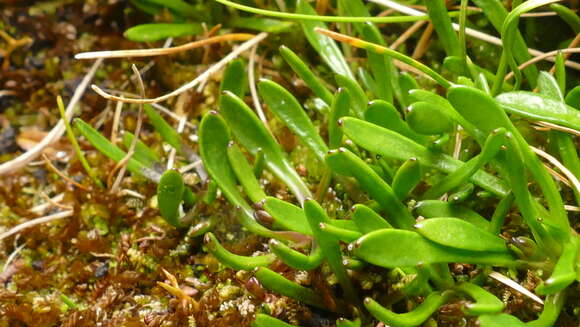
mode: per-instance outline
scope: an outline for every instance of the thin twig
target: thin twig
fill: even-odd
[[[54,204],[54,203],[58,203],[64,199],[64,193],[61,193],[49,199],[51,200],[51,201],[43,203],[39,205],[32,207],[34,208],[29,209],[29,211],[38,215],[42,214],[43,213],[48,209],[55,205]]]
[[[26,243],[24,243],[17,247],[16,247],[14,251],[10,254],[5,263],[2,270],[2,273],[4,273],[9,266],[14,260],[18,255],[21,250],[25,247]]]
[[[570,171],[561,163],[554,157],[540,149],[532,146],[530,147],[533,151],[541,157],[545,159],[560,170],[568,179],[571,183],[574,189],[580,192],[580,183],[575,175]]]
[[[397,38],[389,47],[391,49],[395,50],[413,35],[420,28],[425,24],[428,22],[426,21],[417,21]]]
[[[138,141],[142,126],[143,118],[143,104],[140,103],[137,117],[137,121],[134,133],[134,136],[128,150],[126,157],[129,158],[133,155]],[[135,64],[133,63],[131,67],[137,79],[138,85],[142,99],[145,95],[145,89],[143,81],[140,73]],[[126,165],[122,165],[120,169],[119,173],[116,180],[111,189],[111,193],[115,193],[123,178],[126,170]],[[125,161],[128,162],[128,159]]]
[[[86,52],[75,55],[75,59],[86,59],[109,58],[121,58],[144,57],[167,55],[173,54],[217,43],[232,41],[245,41],[253,38],[256,35],[244,33],[237,33],[233,34],[229,34],[212,37],[205,39],[188,43],[180,46],[165,48],[143,49],[108,51]]]
[[[580,131],[579,131],[575,129],[566,127],[551,123],[547,122],[539,121],[534,123],[540,127],[538,128],[543,128],[549,130],[557,130],[563,132],[565,132],[576,136],[580,136]]]
[[[232,60],[236,58],[241,53],[247,50],[257,43],[264,39],[269,34],[265,33],[261,33],[241,45],[197,77],[193,80],[183,85],[177,89],[167,94],[156,98],[144,99],[127,98],[119,97],[107,93],[97,86],[93,85],[91,86],[93,90],[103,97],[110,100],[119,101],[130,103],[154,103],[163,101],[180,94],[194,87],[201,82],[205,81],[210,76],[220,70]]]
[[[117,137],[120,120],[121,114],[122,112],[123,102],[117,102],[113,118],[113,120],[111,132],[111,143],[116,144],[117,142]]]
[[[538,303],[543,305],[544,303],[542,299],[519,284],[506,276],[498,272],[493,271],[488,276],[508,286],[522,294],[529,297],[530,298]]]
[[[531,65],[536,63],[549,57],[554,57],[560,52],[565,54],[568,53],[580,53],[580,48],[568,48],[564,49],[560,49],[551,51],[543,54],[539,56],[534,57],[518,66],[518,70],[521,70]],[[514,72],[511,72],[505,76],[504,81],[506,81],[510,79],[514,76]]]
[[[263,111],[263,109],[260,103],[255,83],[255,62],[256,52],[258,44],[257,44],[251,48],[250,52],[248,68],[248,78],[250,91],[255,109],[260,119],[267,128],[268,128],[267,120]]]
[[[64,134],[65,130],[64,122],[60,120],[47,135],[40,142],[23,154],[14,159],[0,165],[0,175],[12,172],[25,166],[30,162],[36,159],[42,152],[45,148],[60,138]],[[102,59],[98,59],[93,65],[77,88],[66,108],[66,119],[70,120],[73,115],[75,108],[93,77],[98,68],[102,64]]]
[[[187,172],[202,164],[202,162],[203,161],[199,160],[182,167],[180,167],[178,171],[182,174]]]
[[[42,157],[44,160],[49,169],[51,170],[63,179],[68,183],[73,185],[83,190],[87,191],[90,189],[89,188],[75,181],[56,168],[45,154],[42,154]]]
[[[429,23],[422,34],[413,52],[411,57],[416,60],[418,60],[425,54],[428,49],[431,40],[431,36],[433,32],[434,28],[434,24],[433,23]]]
[[[68,211],[64,211],[54,214],[34,219],[18,225],[5,232],[0,235],[0,241],[23,230],[37,225],[52,221],[69,217],[73,215],[74,211],[69,209]]]

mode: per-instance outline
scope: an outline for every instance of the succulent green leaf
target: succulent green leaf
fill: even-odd
[[[254,327],[297,327],[294,325],[292,325],[284,322],[268,315],[260,313],[259,312],[256,316],[255,320],[252,322],[251,326]]]
[[[374,100],[369,103],[364,115],[365,120],[374,124],[396,132],[418,143],[423,144],[427,143],[427,137],[419,134],[412,130],[407,123],[401,118],[399,113],[393,105],[383,100]]]
[[[352,215],[352,219],[356,224],[359,230],[364,234],[369,233],[376,230],[381,229],[393,228],[391,224],[372,209],[362,204],[356,204],[354,208]]]
[[[280,53],[284,59],[292,69],[304,82],[314,93],[314,94],[320,98],[328,105],[332,104],[333,97],[332,93],[326,87],[305,63],[301,60],[299,56],[287,47],[285,46],[280,46]]]
[[[425,135],[432,135],[452,132],[454,127],[453,121],[449,117],[445,115],[444,110],[436,105],[429,103],[420,101],[414,103],[409,106],[406,120],[410,127],[417,133]]]
[[[124,32],[124,36],[131,41],[142,42],[152,42],[166,39],[171,37],[174,38],[185,36],[196,35],[203,33],[203,29],[200,23],[173,23],[169,24],[165,23],[154,23],[152,24],[142,24],[131,27]]]
[[[417,185],[421,180],[421,170],[419,162],[414,158],[405,161],[398,169],[395,174],[393,179],[392,186],[393,191],[399,200],[404,200],[411,192]]]
[[[414,219],[406,208],[399,200],[389,185],[375,172],[357,156],[345,148],[341,148],[337,150],[331,150],[327,156],[326,162],[332,170],[339,174],[349,176],[356,178],[362,188],[373,198],[380,204],[383,209],[387,211],[394,225],[401,228],[410,229],[414,223]]]
[[[433,153],[423,146],[397,133],[364,121],[348,117],[343,119],[343,130],[348,137],[364,148],[374,153],[377,153],[385,157],[401,160],[407,160],[411,158],[416,158],[424,166],[436,168],[444,172],[450,173],[460,168],[463,164],[462,162],[444,154],[438,153]],[[478,171],[469,179],[473,182],[485,189],[501,197],[507,195],[507,188],[501,180],[482,171]]]
[[[580,253],[580,242],[578,237],[573,237],[570,242],[564,244],[562,253],[556,264],[550,277],[536,288],[536,292],[541,295],[554,294],[561,291],[571,284],[576,278],[575,263],[576,263]]]
[[[220,94],[223,94],[224,91],[229,91],[239,97],[243,97],[245,95],[248,84],[247,78],[246,77],[247,75],[244,62],[242,59],[236,59],[229,63],[224,71],[220,85]]]
[[[464,305],[463,310],[466,314],[478,316],[485,314],[492,314],[499,313],[503,310],[505,306],[503,302],[495,296],[481,287],[469,282],[460,282],[454,289],[468,295],[476,302],[469,302]]]
[[[317,21],[308,21],[302,20],[300,24],[307,39],[311,45],[318,53],[324,62],[336,73],[346,76],[350,78],[354,78],[350,69],[345,59],[335,41],[328,37],[315,32],[315,28],[327,28],[325,23]],[[312,15],[317,15],[316,11],[304,0],[298,0],[296,4],[296,13]]]
[[[440,245],[425,238],[416,232],[403,230],[391,229],[382,229],[366,234],[353,243],[349,246],[355,256],[372,264],[387,268],[406,267],[438,263],[460,262],[476,264],[488,264],[496,266],[512,266],[516,264],[514,258],[509,254],[497,252],[486,252],[462,250]]]
[[[350,107],[350,97],[349,92],[345,89],[340,88],[334,97],[331,107],[331,111],[328,120],[329,148],[332,149],[339,147],[342,142],[343,135],[342,130],[338,126],[340,118],[348,115]]]
[[[287,185],[301,203],[305,198],[310,196],[310,191],[287,159],[280,146],[275,140],[255,114],[241,99],[227,90],[221,97],[220,105],[221,113],[228,124],[233,134],[236,138],[251,154],[255,155],[260,149],[264,152],[264,156],[267,168]]]
[[[266,197],[262,204],[264,209],[271,215],[274,222],[272,226],[286,230],[298,232],[307,235],[312,235],[312,231],[309,227],[304,211],[300,208],[292,204],[274,197]]]
[[[244,189],[245,193],[253,203],[257,203],[267,197],[258,181],[254,175],[251,167],[238,145],[233,142],[229,142],[227,150],[227,154],[229,162],[238,180]]]
[[[308,146],[321,161],[323,161],[328,148],[322,139],[309,118],[300,104],[292,94],[280,85],[270,80],[261,80],[258,85],[259,92],[271,111],[295,134]]]
[[[86,137],[89,141],[97,150],[116,162],[121,161],[126,155],[126,153],[108,140],[96,130],[79,118],[74,119],[75,126],[82,135]],[[133,158],[128,160],[126,168],[130,171],[135,174],[143,176],[157,183],[159,182],[161,175],[152,168],[154,167],[149,167]]]
[[[315,307],[322,309],[327,309],[324,305],[324,301],[320,294],[310,289],[297,284],[289,280],[277,273],[265,267],[260,267],[255,271],[255,276],[264,287],[278,293],[289,297]]]
[[[339,87],[346,89],[348,91],[351,98],[351,107],[354,114],[358,117],[363,117],[365,112],[368,101],[367,95],[362,88],[356,81],[355,79],[344,75],[337,74],[335,76],[335,80]]]
[[[291,248],[283,243],[276,240],[272,240],[268,243],[271,250],[276,256],[279,259],[287,265],[295,269],[304,270],[312,270],[317,268],[324,260],[324,256],[322,251],[319,246],[315,246],[311,251],[309,255],[303,254]]]
[[[438,244],[459,249],[474,251],[482,251],[497,252],[509,254],[504,239],[492,234],[470,223],[457,218],[433,218],[423,220],[415,225],[417,232],[426,238]]]
[[[262,255],[249,257],[250,256],[241,256],[230,252],[221,245],[213,233],[205,233],[204,240],[204,245],[209,252],[216,257],[219,262],[228,267],[237,270],[252,270],[258,267],[267,266],[271,264],[275,259],[275,255],[271,254]]]
[[[294,26],[294,22],[285,21],[274,19],[268,18],[246,17],[236,17],[231,20],[229,24],[234,27],[253,30],[275,34],[283,33],[291,31],[292,27]]]
[[[132,158],[144,164],[145,166],[153,168],[161,165],[160,160],[156,153],[151,150],[147,145],[140,140],[137,140]],[[134,137],[132,133],[125,131],[122,137],[123,144],[125,148],[129,149]]]
[[[460,218],[480,228],[484,229],[489,228],[489,222],[483,217],[474,211],[464,206],[443,201],[437,200],[426,200],[418,202],[414,208],[418,215],[428,218],[455,217]]]
[[[422,303],[413,310],[407,313],[399,314],[385,308],[371,298],[366,298],[364,304],[368,311],[376,318],[390,326],[410,327],[419,326],[424,322],[441,306],[449,301],[453,296],[453,292],[447,291],[445,292],[433,292],[428,295]]]
[[[493,315],[491,314],[481,315],[478,320],[479,326],[484,327],[503,327],[507,326],[514,327],[523,327],[528,326],[517,318],[515,316],[503,313]]]
[[[180,173],[174,170],[167,170],[161,177],[160,181],[157,187],[157,194],[159,210],[162,216],[168,223],[177,228],[181,227],[179,219],[179,209],[184,193],[185,187],[183,179]]]

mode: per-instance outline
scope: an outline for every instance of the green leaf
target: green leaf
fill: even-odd
[[[174,170],[167,170],[161,177],[160,181],[157,187],[157,194],[159,210],[162,216],[168,223],[177,228],[181,227],[179,219],[179,207],[181,203],[185,189],[184,181],[180,173]]]
[[[247,75],[244,62],[242,59],[235,59],[229,63],[224,71],[220,85],[220,98],[224,91],[229,91],[239,97],[243,97],[245,94],[248,86]]]
[[[483,217],[474,211],[464,206],[443,201],[437,200],[427,200],[418,202],[415,207],[417,214],[427,218],[456,217],[460,218],[480,228],[485,229],[489,228],[489,222]]]
[[[259,93],[269,108],[277,117],[281,121],[308,146],[321,161],[324,161],[324,156],[328,150],[328,148],[322,139],[309,118],[300,104],[293,95],[280,85],[270,80],[261,80],[258,85]]]
[[[459,40],[457,35],[453,29],[450,17],[449,16],[444,2],[437,0],[425,0],[425,4],[427,8],[428,13],[439,39],[442,43],[448,56],[460,56],[461,50]]]
[[[330,221],[322,207],[315,200],[308,200],[304,202],[304,211],[315,239],[320,247],[325,258],[332,271],[338,280],[346,297],[355,303],[358,302],[357,295],[349,276],[346,271],[342,263],[342,256],[338,240],[337,240],[326,233],[320,226]]]
[[[343,130],[348,137],[358,144],[369,151],[376,153],[388,158],[403,160],[407,160],[411,158],[415,158],[424,166],[436,168],[444,172],[450,173],[460,168],[463,164],[462,162],[444,154],[431,152],[423,146],[416,143],[395,132],[383,128],[373,124],[349,117],[343,118]],[[508,191],[504,183],[500,180],[482,171],[478,171],[469,179],[473,182],[485,189],[501,197],[507,195]]]
[[[292,27],[294,26],[294,22],[285,21],[274,19],[268,18],[246,17],[235,17],[228,23],[233,27],[248,29],[275,34],[283,33],[291,31]]]
[[[580,110],[580,85],[578,85],[568,92],[565,98],[565,103],[569,106],[575,108],[575,109]]]
[[[357,83],[355,79],[344,75],[336,74],[335,79],[337,84],[348,91],[351,98],[351,104],[352,110],[355,115],[359,117],[363,117],[368,101],[368,99],[364,91],[361,86]]]
[[[476,302],[468,302],[463,306],[463,310],[466,314],[478,316],[485,314],[492,314],[499,313],[503,310],[505,306],[503,302],[495,296],[481,287],[469,282],[460,282],[454,289],[468,295]]]
[[[144,164],[145,166],[153,168],[161,165],[160,160],[156,153],[151,150],[147,145],[140,140],[137,140],[132,158]],[[129,149],[135,135],[127,131],[123,131],[122,141],[125,148]]]
[[[228,145],[231,140],[229,132],[223,119],[215,112],[209,112],[201,121],[198,133],[200,149],[200,153],[205,167],[211,177],[217,184],[226,198],[241,209],[237,215],[241,224],[251,232],[263,236],[268,237],[279,238],[274,232],[267,229],[256,222],[253,216],[253,211],[244,198],[243,194],[238,189],[235,174],[227,159],[227,149]]]
[[[562,254],[558,260],[550,277],[536,288],[536,292],[541,295],[554,294],[561,291],[570,285],[576,278],[575,264],[580,253],[580,242],[578,236],[572,238],[570,242],[563,244]]]
[[[263,207],[272,217],[274,221],[274,227],[297,232],[307,235],[312,235],[312,232],[309,227],[304,211],[300,208],[292,204],[274,197],[266,197],[263,203]]]
[[[481,315],[478,320],[479,326],[484,327],[504,327],[508,326],[512,327],[523,327],[528,326],[517,318],[509,314],[501,313],[502,314],[490,315],[491,314],[485,315]]]
[[[79,118],[74,119],[75,126],[82,135],[86,137],[89,141],[97,150],[113,160],[117,162],[121,161],[126,155],[126,153],[118,147],[110,142],[96,130]],[[162,176],[154,170],[133,158],[130,158],[127,163],[127,169],[132,173],[143,176],[157,183]]]
[[[547,72],[541,70],[538,80],[538,87],[540,94],[553,100],[557,101],[564,102],[564,97],[561,90],[559,85],[555,78]]]
[[[251,326],[254,327],[297,327],[294,325],[289,324],[277,319],[265,314],[259,313],[257,314],[256,315],[256,319],[252,322]]]
[[[457,218],[432,218],[423,220],[415,225],[416,230],[424,237],[438,244],[464,250],[477,251],[500,252],[509,255],[505,242],[502,238],[492,234],[485,230],[470,223]]]
[[[360,158],[345,148],[341,148],[337,150],[331,150],[327,156],[326,162],[333,171],[339,174],[349,176],[356,178],[360,185],[371,197],[375,199],[388,214],[394,225],[400,228],[410,229],[414,223],[414,219],[406,208],[399,200],[389,185],[383,180]]]
[[[503,93],[496,97],[499,104],[507,111],[514,114],[525,117],[534,121],[544,121],[579,130],[580,128],[580,111],[547,96],[525,91],[518,91],[514,92]]]
[[[367,61],[377,86],[377,97],[390,103],[393,103],[393,85],[391,85],[392,80],[396,78],[396,72],[391,58],[368,50],[367,55]],[[373,24],[368,23],[363,26],[362,32],[363,38],[368,41],[376,43],[384,46],[385,42],[381,33]]]
[[[220,105],[221,113],[228,124],[233,134],[236,138],[251,154],[256,155],[259,150],[263,151],[266,167],[286,184],[298,199],[301,203],[306,198],[311,196],[309,189],[301,179],[287,159],[280,146],[274,139],[253,111],[239,98],[227,90],[222,96]]]
[[[342,132],[338,125],[341,118],[349,114],[350,104],[351,99],[349,92],[345,89],[339,88],[332,102],[331,107],[331,111],[328,120],[329,148],[332,149],[339,147],[342,142],[343,133]]]
[[[295,269],[302,270],[312,270],[317,268],[325,259],[322,251],[319,246],[315,246],[311,251],[309,255],[303,254],[276,240],[272,240],[268,243],[271,250],[276,256],[279,259],[287,265]]]
[[[346,61],[336,43],[331,38],[322,35],[314,31],[315,28],[327,28],[326,24],[322,22],[312,21],[308,21],[302,20],[300,24],[307,39],[311,45],[318,53],[324,62],[336,73],[354,79],[354,77]],[[296,4],[296,13],[312,15],[317,15],[316,11],[304,0],[298,0]]]
[[[204,234],[204,244],[206,248],[212,255],[216,257],[219,262],[228,267],[237,270],[252,270],[258,267],[268,266],[275,260],[275,256],[273,254],[269,254],[249,257],[233,254],[222,246],[212,232]]]
[[[200,23],[174,23],[170,24],[164,23],[155,23],[151,24],[143,24],[131,27],[124,32],[124,36],[131,41],[142,42],[152,42],[169,38],[176,38],[184,36],[197,35],[203,33],[203,29]]]
[[[290,66],[292,69],[304,82],[314,93],[314,94],[320,98],[328,105],[330,105],[333,99],[333,95],[305,63],[301,60],[299,56],[287,47],[282,45],[280,48],[280,53],[284,59]]]
[[[453,292],[448,291],[446,292],[433,292],[428,295],[423,302],[410,312],[406,313],[396,313],[383,307],[377,302],[370,298],[365,298],[364,304],[368,311],[376,318],[390,326],[411,327],[419,326],[424,322],[441,306],[453,298]]]
[[[405,199],[417,185],[421,180],[421,171],[419,162],[415,158],[411,158],[403,163],[398,169],[393,179],[392,188],[397,197],[401,201]]]
[[[391,224],[377,213],[373,210],[366,206],[362,204],[356,204],[353,211],[352,215],[352,219],[360,231],[365,234],[376,230],[381,229],[393,228]]]
[[[427,137],[419,134],[412,130],[404,120],[400,116],[396,108],[391,104],[382,100],[375,100],[370,103],[364,115],[365,120],[374,124],[396,132],[418,143],[423,144],[427,142]]]
[[[391,229],[382,229],[367,234],[363,236],[349,246],[355,256],[360,258],[372,264],[387,268],[404,267],[423,265],[437,263],[442,263],[459,262],[477,264],[487,264],[497,266],[512,266],[516,264],[515,260],[511,255],[497,252],[486,252],[461,250],[440,245],[429,240],[415,232],[403,230]]]
[[[227,155],[231,166],[238,180],[244,189],[245,193],[254,204],[267,197],[258,181],[254,175],[251,167],[243,153],[241,151],[238,145],[233,142],[229,142],[227,150]]]
[[[312,290],[297,284],[291,281],[269,269],[264,267],[261,267],[256,270],[255,275],[256,277],[262,285],[264,287],[280,294],[294,299],[315,307],[322,309],[327,309],[324,304],[324,301],[320,294],[315,292]]]
[[[420,101],[414,103],[409,106],[406,120],[410,127],[417,133],[425,135],[432,135],[452,132],[454,127],[453,121],[444,113],[444,109],[436,105],[429,103]]]

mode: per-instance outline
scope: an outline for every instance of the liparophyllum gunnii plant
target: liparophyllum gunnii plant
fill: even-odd
[[[455,32],[443,1],[425,0],[428,16],[446,53],[446,76],[410,57],[387,47],[377,26],[359,19],[371,15],[360,0],[337,0],[338,12],[358,17],[351,24],[354,37],[330,31],[307,2],[299,0],[295,6],[296,14],[273,13],[279,17],[298,20],[307,40],[334,74],[334,81],[324,81],[293,50],[281,45],[279,54],[313,94],[319,110],[307,110],[291,92],[272,80],[264,79],[257,83],[259,98],[269,111],[268,127],[243,100],[247,97],[244,60],[231,61],[223,75],[217,109],[205,113],[198,126],[199,175],[211,179],[206,197],[196,197],[176,170],[157,171],[161,159],[139,140],[127,169],[157,182],[159,213],[175,228],[193,228],[195,237],[203,235],[205,248],[228,269],[250,271],[262,287],[275,294],[284,295],[336,318],[336,326],[376,326],[378,320],[390,326],[446,325],[437,315],[442,307],[456,311],[457,323],[483,326],[553,326],[562,314],[577,320],[579,312],[572,302],[577,296],[579,237],[572,227],[580,199],[580,161],[576,148],[580,124],[580,86],[566,91],[565,57],[556,55],[554,76],[526,63],[531,57],[517,27],[520,15],[556,1],[526,1],[508,12],[499,1],[474,1],[502,35],[503,49],[495,75],[471,61],[467,54],[465,35],[467,1],[461,1],[459,36]],[[180,209],[214,201],[217,189],[233,206],[239,223],[247,233],[259,235],[269,250],[255,256],[240,256],[227,250],[212,231],[220,221],[202,221]],[[514,286],[504,274],[515,277],[530,274],[539,282],[531,291],[516,284],[516,292],[523,292],[541,304],[539,311],[520,320],[516,311],[507,312],[503,289],[491,277]],[[160,136],[185,159],[184,165],[197,160],[197,154],[151,106],[144,110]],[[79,119],[75,125],[95,147],[116,161],[126,154]],[[323,293],[314,285],[300,285],[288,271],[316,271],[337,287]],[[356,77],[335,40],[345,43],[351,54],[357,47],[367,52]],[[290,156],[279,142],[281,129],[288,129],[301,141]],[[264,310],[256,315],[254,326],[290,326]],[[528,138],[531,123],[547,125],[550,130]],[[399,72],[402,63],[422,76],[422,88],[413,75]],[[281,182],[289,192],[268,195]],[[578,18],[565,17],[574,29],[579,28]],[[243,10],[258,9],[217,0]],[[553,7],[559,14],[569,15],[567,8]],[[542,147],[550,144],[551,155],[529,143]],[[508,70],[513,71],[514,84],[506,76]],[[126,132],[125,144],[130,144],[133,136]],[[557,175],[544,160],[561,171]],[[349,23],[349,16],[338,21]]]

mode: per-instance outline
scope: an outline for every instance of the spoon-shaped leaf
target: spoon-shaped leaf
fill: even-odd
[[[556,101],[564,102],[564,97],[561,90],[559,85],[555,78],[547,72],[541,70],[538,80],[538,88],[541,94]]]
[[[385,308],[371,298],[365,298],[364,304],[367,309],[373,316],[386,324],[391,326],[410,327],[419,326],[424,322],[441,306],[450,300],[453,296],[453,292],[447,291],[442,293],[438,292],[433,292],[428,295],[423,302],[410,312],[399,314]]]
[[[216,257],[218,261],[226,266],[236,270],[252,270],[258,267],[270,265],[276,258],[273,254],[269,254],[250,257],[233,254],[222,246],[212,232],[204,234],[204,244],[206,248],[212,255]]]
[[[418,202],[414,208],[418,215],[428,218],[455,217],[460,218],[480,228],[486,229],[489,228],[489,221],[474,211],[464,206],[443,201],[437,200],[427,200]]]
[[[303,108],[292,94],[280,85],[270,80],[261,80],[258,85],[259,93],[273,113],[295,134],[308,146],[321,161],[323,161],[328,148],[316,130],[310,119],[305,113]]]
[[[409,106],[406,120],[409,125],[415,132],[425,135],[432,135],[452,132],[454,126],[453,122],[449,117],[445,115],[444,110],[436,105],[420,101],[412,104]]]
[[[342,88],[347,89],[351,98],[351,107],[354,114],[358,117],[363,117],[368,101],[367,95],[359,84],[353,78],[338,74],[334,76],[336,83]]]
[[[335,226],[330,223],[320,223],[319,226],[320,230],[329,236],[334,238],[343,242],[350,242],[354,241],[362,236],[360,232],[347,229]]]
[[[364,115],[365,120],[372,123],[396,132],[421,144],[425,144],[428,138],[417,133],[409,127],[407,123],[400,116],[398,111],[393,105],[382,100],[375,100],[370,103]]]
[[[256,222],[253,216],[253,211],[238,188],[235,174],[227,159],[227,149],[228,145],[231,140],[229,132],[223,119],[215,112],[209,112],[201,121],[198,133],[199,138],[200,152],[204,165],[213,181],[215,181],[227,199],[235,205],[239,207],[241,211],[237,215],[242,225],[250,231],[259,235],[269,237],[278,238],[273,231],[268,230]]]
[[[394,225],[401,228],[410,229],[414,223],[414,219],[406,208],[399,200],[389,185],[383,180],[360,158],[345,148],[341,148],[338,150],[331,150],[327,156],[327,163],[333,171],[339,174],[349,176],[356,178],[362,188],[384,208],[388,213]]]
[[[564,244],[562,253],[555,266],[551,276],[536,288],[536,292],[541,295],[554,294],[562,290],[571,284],[576,278],[575,264],[579,255],[580,245],[579,247],[580,242],[578,237],[573,237],[570,242]]]
[[[333,95],[305,63],[301,60],[299,56],[291,50],[285,46],[280,46],[280,54],[293,70],[314,93],[314,94],[320,98],[328,105],[332,104]]]
[[[265,267],[261,267],[256,270],[255,275],[262,285],[266,288],[304,303],[321,309],[327,309],[324,305],[324,301],[320,294],[310,289],[297,284],[289,280],[277,273]]]
[[[480,169],[488,162],[494,158],[506,140],[506,130],[502,127],[491,132],[487,138],[480,154],[471,159],[461,167],[433,186],[422,196],[427,199],[432,198],[436,198],[464,183],[475,173]]]
[[[322,251],[319,246],[315,246],[311,251],[309,255],[303,254],[291,248],[283,243],[276,240],[270,240],[269,245],[271,250],[276,256],[276,257],[289,266],[295,269],[304,270],[312,270],[317,268],[324,260],[324,256]]]
[[[228,143],[227,154],[229,162],[238,180],[244,189],[245,192],[252,202],[256,203],[267,197],[254,174],[250,165],[238,145],[233,142]]]
[[[161,215],[168,223],[177,228],[181,227],[179,219],[179,207],[182,200],[185,187],[183,179],[180,173],[174,170],[167,170],[161,177],[157,189],[158,204]]]
[[[352,118],[347,117],[343,119],[343,130],[348,137],[364,148],[374,153],[377,153],[385,157],[401,160],[407,160],[411,158],[416,158],[424,166],[433,167],[448,173],[452,172],[460,168],[463,164],[462,162],[444,154],[434,153],[428,150],[424,147],[397,133],[367,122]],[[473,182],[485,189],[501,197],[507,195],[507,189],[503,182],[496,178],[482,171],[478,171],[469,179]]]
[[[302,209],[292,204],[274,197],[266,197],[262,204],[264,209],[271,215],[274,221],[273,226],[281,229],[293,231],[308,235],[313,235],[305,215]]]
[[[331,111],[328,120],[329,148],[332,149],[339,147],[342,142],[343,132],[338,125],[339,119],[349,114],[350,104],[350,94],[346,89],[340,88],[334,97],[331,107]]]
[[[284,181],[301,203],[305,198],[310,196],[310,192],[307,187],[293,168],[280,147],[255,114],[242,100],[230,92],[226,91],[221,97],[220,106],[222,115],[227,122],[233,134],[238,140],[248,151],[254,155],[261,149],[264,153],[266,165],[274,175]]]
[[[337,278],[347,298],[355,303],[358,302],[356,292],[348,275],[342,263],[342,255],[338,241],[333,237],[327,234],[321,227],[321,223],[327,223],[331,220],[327,216],[323,208],[314,200],[308,200],[304,202],[304,211],[315,239],[330,267]]]
[[[467,222],[457,218],[432,218],[421,221],[415,225],[416,229],[422,236],[434,242],[442,245],[464,250],[498,252],[509,254],[504,239],[492,234],[487,231]]]
[[[569,106],[575,108],[575,109],[580,110],[580,85],[578,85],[568,92],[565,98],[565,103]]]
[[[512,266],[516,264],[513,257],[508,254],[496,252],[477,252],[457,249],[440,245],[425,238],[416,232],[403,230],[391,229],[384,229],[372,232],[365,235],[349,246],[351,248],[354,255],[372,264],[387,268],[413,266],[437,263],[462,262],[476,264],[486,264],[502,266]]]
[[[395,174],[393,178],[392,187],[393,191],[399,200],[404,200],[421,180],[422,175],[419,162],[415,158],[411,158],[403,163],[399,168]]]
[[[322,28],[326,29],[326,24],[318,21],[308,21],[304,20],[300,21],[304,34],[311,45],[318,53],[324,62],[336,73],[352,78],[354,78],[346,61],[335,41],[328,37],[314,32],[315,28]],[[311,15],[317,15],[316,11],[304,0],[300,0],[296,2],[296,13]]]
[[[126,155],[126,153],[103,136],[80,118],[76,118],[74,121],[76,127],[82,135],[86,137],[89,141],[97,150],[113,160],[117,162],[121,161]],[[161,175],[151,167],[146,166],[145,164],[132,158],[127,161],[127,169],[132,173],[143,176],[157,183],[159,182]]]
[[[502,301],[492,294],[479,286],[468,282],[462,282],[457,285],[455,289],[470,296],[475,302],[466,303],[463,309],[466,314],[480,316],[478,315],[500,313],[506,307]]]
[[[245,65],[243,59],[236,59],[229,63],[224,71],[220,85],[220,89],[219,90],[221,95],[225,91],[229,91],[239,97],[243,97],[246,92],[248,82],[246,78],[247,74],[245,70]]]
[[[356,204],[353,209],[352,219],[356,224],[359,230],[364,234],[380,229],[393,228],[388,222],[377,213],[373,210],[366,206],[362,204]]]
[[[536,121],[544,121],[580,130],[580,111],[569,106],[563,103],[541,94],[524,91],[516,91],[514,92],[503,93],[496,97],[499,104],[508,112]]]
[[[191,35],[201,34],[204,31],[200,23],[175,23],[171,24],[161,23],[155,23],[153,24],[142,24],[134,26],[128,29],[123,33],[126,38],[132,41],[139,42],[152,42],[169,38],[173,38]]]
[[[491,314],[481,315],[478,320],[479,326],[484,327],[504,327],[508,326],[513,327],[523,327],[528,326],[520,320],[514,316],[503,313],[492,315]]]

